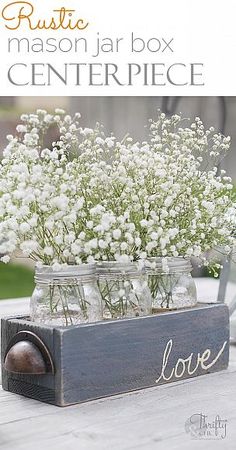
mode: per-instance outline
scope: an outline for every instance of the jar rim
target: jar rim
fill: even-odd
[[[36,266],[35,271],[35,278],[39,279],[43,279],[47,278],[47,279],[70,278],[74,278],[76,277],[94,275],[96,272],[96,264],[92,263],[87,263],[89,264],[71,265],[66,265],[61,268],[57,271],[53,270],[53,267],[49,265],[44,265],[40,267]]]
[[[140,272],[137,262],[128,262],[124,263],[117,261],[98,261],[97,264],[97,271],[99,275],[103,274],[107,274],[112,273],[110,274],[121,273],[135,273]]]

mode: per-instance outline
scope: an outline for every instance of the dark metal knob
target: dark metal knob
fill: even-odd
[[[31,342],[27,341],[20,341],[11,347],[6,356],[5,361],[5,367],[8,371],[17,373],[28,374],[46,374],[46,365],[42,355],[38,348]]]
[[[42,375],[48,373],[54,373],[54,368],[51,356],[47,348],[43,342],[38,336],[31,332],[25,331],[21,331],[14,336],[8,345],[4,362],[4,366],[7,371],[20,374]]]

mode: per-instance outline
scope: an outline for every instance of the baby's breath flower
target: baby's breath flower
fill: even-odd
[[[44,110],[39,110],[34,114],[26,114],[21,117],[23,123],[17,126],[18,136],[8,136],[8,142],[0,168],[0,250],[3,262],[8,262],[9,256],[17,250],[36,261],[53,266],[54,270],[59,270],[65,264],[114,260],[125,263],[135,260],[141,261],[154,256],[190,256],[200,257],[208,264],[202,255],[212,247],[221,246],[228,254],[232,246],[232,236],[236,223],[236,211],[231,179],[222,171],[218,175],[217,164],[229,149],[230,139],[216,133],[214,129],[205,130],[202,122],[198,117],[190,127],[184,126],[180,114],[168,118],[161,112],[156,121],[150,121],[150,140],[141,144],[128,137],[119,142],[114,136],[106,136],[102,127],[98,125],[94,128],[79,128],[80,113],[72,117],[63,110],[56,110],[54,115]],[[46,148],[43,142],[50,127],[57,127],[59,138]],[[205,170],[206,162],[209,168]]]

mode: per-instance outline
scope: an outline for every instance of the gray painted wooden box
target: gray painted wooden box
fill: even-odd
[[[162,384],[221,370],[227,368],[229,356],[229,315],[227,306],[220,304],[199,304],[196,308],[169,312],[140,318],[126,319],[74,326],[68,328],[44,326],[31,322],[25,318],[10,318],[2,319],[2,384],[4,389],[16,393],[60,406],[64,406],[112,395],[155,386]],[[51,356],[55,372],[42,375],[21,374],[11,372],[4,367],[6,354],[11,346],[17,340],[30,339],[31,333],[35,334],[43,341]],[[23,331],[27,334],[16,334]]]

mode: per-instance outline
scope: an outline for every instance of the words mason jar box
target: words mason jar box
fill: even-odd
[[[200,304],[190,309],[171,311],[150,316],[119,320],[112,320],[69,327],[47,326],[31,322],[24,317],[2,319],[2,380],[3,389],[15,393],[60,406],[64,406],[99,398],[155,386],[226,369],[228,365],[229,355],[229,315],[227,306],[222,304]]]

